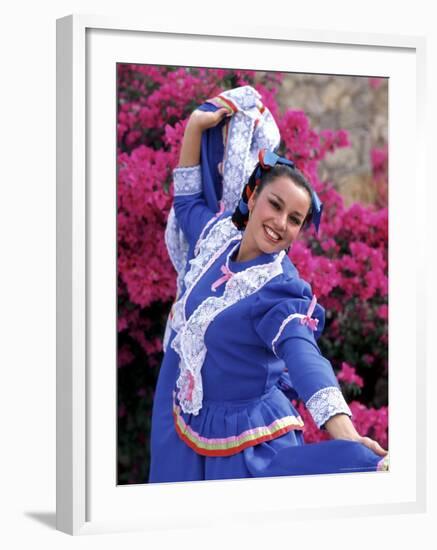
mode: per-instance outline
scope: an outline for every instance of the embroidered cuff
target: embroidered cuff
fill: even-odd
[[[174,194],[179,196],[200,193],[202,189],[201,170],[200,164],[195,166],[183,167],[178,167],[173,170]]]
[[[352,413],[345,400],[340,390],[336,387],[328,387],[320,390],[313,394],[306,404],[306,406],[310,412],[318,428],[321,428],[329,418],[336,414],[344,413],[351,417]]]

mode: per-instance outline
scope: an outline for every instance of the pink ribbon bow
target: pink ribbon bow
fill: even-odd
[[[318,324],[319,320],[315,318],[311,318],[312,313],[313,314],[317,301],[316,297],[314,294],[310,304],[310,305],[305,316],[301,318],[301,324],[306,325],[313,331],[317,329]]]
[[[189,381],[188,380],[187,396],[187,400],[192,401],[192,394],[194,389],[195,381],[194,382],[194,377],[190,371],[188,371]]]
[[[227,281],[232,277],[234,273],[230,270],[226,264],[221,265],[221,270],[224,275],[218,279],[212,284],[211,289],[212,291],[216,291],[216,287],[217,288],[223,283]]]

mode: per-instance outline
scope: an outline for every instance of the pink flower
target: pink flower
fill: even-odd
[[[337,379],[344,382],[348,384],[354,384],[361,388],[362,388],[364,384],[362,378],[356,374],[355,368],[352,367],[345,362],[343,362],[342,367],[340,371],[337,375]]]
[[[384,320],[387,320],[388,318],[388,306],[384,304],[378,307],[377,313],[380,318]]]
[[[123,367],[131,363],[135,358],[135,356],[127,345],[125,345],[118,350],[118,367]]]

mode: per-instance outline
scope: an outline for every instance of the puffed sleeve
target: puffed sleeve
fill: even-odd
[[[304,402],[318,427],[323,427],[327,420],[336,414],[342,413],[353,416],[342,394],[331,364],[320,352],[317,341],[323,331],[325,316],[324,309],[316,303],[308,283],[297,277],[271,285],[260,294],[252,312],[256,332],[274,355],[284,361],[293,388]]]
[[[205,202],[202,189],[201,166],[198,165],[187,167],[178,167],[173,170],[174,196],[174,209],[176,218],[190,246],[194,246],[206,225],[210,222],[215,219],[215,213],[211,211]]]

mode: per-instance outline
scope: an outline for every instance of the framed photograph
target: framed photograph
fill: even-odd
[[[426,270],[424,245],[419,237],[426,224],[417,207],[425,195],[423,90],[425,79],[425,40],[420,37],[318,32],[299,29],[232,27],[233,31],[193,23],[190,28],[92,16],[73,15],[57,20],[57,529],[72,534],[166,528],[219,526],[223,521],[234,523],[292,518],[301,519],[347,516],[376,516],[426,510],[426,364],[424,334],[419,327],[418,313],[426,298],[417,277]],[[381,301],[374,304],[384,322],[366,345],[373,348],[355,360],[364,362],[360,372],[344,362],[342,376],[352,393],[360,391],[366,361],[385,360],[388,374],[374,393],[387,418],[385,426],[376,412],[369,433],[389,433],[390,471],[366,472],[159,483],[147,483],[151,400],[162,347],[160,328],[165,310],[175,298],[175,275],[164,281],[152,275],[173,268],[162,252],[165,239],[155,231],[161,220],[147,226],[155,241],[144,248],[134,230],[137,203],[155,188],[147,181],[139,194],[130,196],[129,178],[166,177],[159,207],[167,218],[170,205],[169,166],[175,164],[171,152],[181,138],[179,125],[200,102],[196,90],[217,90],[247,85],[264,90],[264,109],[286,107],[298,133],[305,127],[314,140],[312,151],[299,151],[300,157],[317,158],[320,179],[334,178],[342,183],[351,199],[379,201],[380,210],[388,211],[388,241],[384,245],[389,277]],[[297,99],[313,101],[315,118],[319,99],[344,106],[343,127],[348,119],[346,105],[355,100],[354,110],[369,108],[369,93],[360,94],[364,84],[381,94],[373,115],[378,127],[373,171],[383,170],[386,187],[375,186],[359,163],[360,154],[342,155],[340,149],[355,140],[356,151],[366,150],[368,166],[371,151],[355,119],[349,121],[350,129],[358,128],[357,137],[348,138],[338,130],[311,129],[298,109]],[[136,397],[137,416],[126,419],[126,404],[121,389],[128,366],[135,363],[137,378],[125,385]],[[368,232],[376,232],[376,217],[361,216],[361,224],[369,223]],[[160,128],[145,145],[140,129]],[[180,85],[180,104],[165,90]],[[327,150],[337,151],[337,162],[323,162]],[[160,101],[151,108],[151,91],[160,90]],[[153,148],[167,152],[158,159],[147,157]],[[334,285],[325,291],[327,299],[337,300]],[[344,175],[355,170],[361,178],[349,179]],[[120,231],[124,226],[126,233],[120,253]],[[137,311],[150,308],[146,320]],[[135,460],[124,449],[137,449]],[[144,429],[136,430],[134,422],[144,422]],[[129,337],[120,334],[130,325]],[[157,302],[163,302],[157,310],[150,307]],[[375,281],[378,264],[372,267]],[[156,329],[151,310],[158,320]]]

